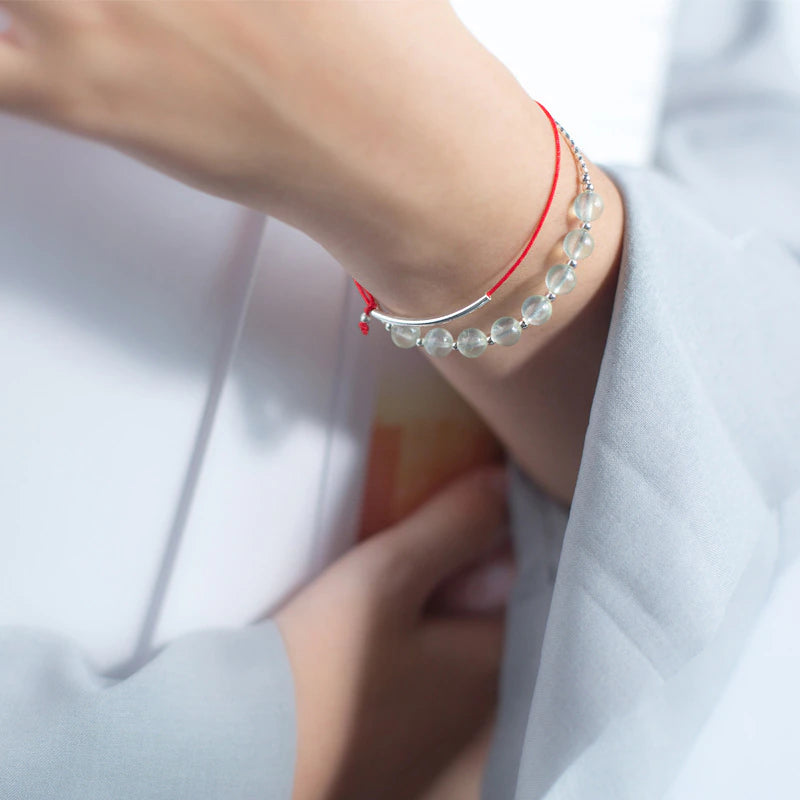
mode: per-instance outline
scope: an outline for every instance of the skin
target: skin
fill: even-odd
[[[426,316],[459,307],[484,293],[522,249],[543,207],[552,176],[553,142],[547,119],[506,68],[471,36],[446,2],[203,2],[25,0],[1,3],[12,15],[13,28],[0,44],[0,108],[108,144],[198,189],[256,208],[298,227],[318,241],[391,312]],[[392,722],[450,642],[465,657],[444,662],[463,701],[474,697],[469,665],[485,650],[497,658],[500,646],[435,627],[391,639],[389,607],[363,586],[365,571],[339,569],[294,599],[279,617],[296,678],[300,741],[295,798],[373,797],[379,778],[391,786],[400,767],[374,751],[375,739],[389,738],[411,749],[431,724],[448,744],[436,753],[443,797],[476,797],[486,730],[485,714],[462,721],[471,741],[456,742],[448,720],[465,702],[446,701],[432,718],[400,714],[404,727]],[[478,361],[454,355],[435,364],[490,425],[531,479],[567,507],[572,499],[595,385],[608,331],[621,249],[624,209],[617,189],[601,170],[590,163],[595,186],[605,200],[605,213],[593,227],[596,252],[579,267],[577,289],[556,301],[552,320],[509,349],[494,347]],[[565,153],[563,174],[551,214],[529,256],[492,303],[464,324],[488,329],[495,317],[517,313],[526,295],[543,293],[545,270],[559,261],[558,244],[575,222],[568,208],[578,189],[576,167]],[[444,517],[451,513],[467,525],[455,503],[446,514],[414,523],[416,533],[460,535]],[[395,674],[379,648],[396,648],[401,674]],[[406,581],[391,598],[399,604],[414,578],[395,560]],[[366,740],[357,729],[389,732]],[[426,683],[420,696],[432,699]]]
[[[429,613],[428,604],[443,582],[495,548],[504,536],[505,490],[502,470],[480,470],[458,480],[404,521],[353,549],[277,613],[276,620],[285,634],[298,698],[299,749],[294,798],[354,800],[477,797],[481,766],[496,703],[504,624],[502,614],[464,615]]]
[[[260,209],[305,231],[319,242],[389,310],[402,314],[442,313],[481,296],[520,251],[544,205],[552,174],[553,142],[547,119],[506,68],[465,29],[447,2],[199,2],[6,1],[18,25],[10,43],[0,51],[0,107],[105,142],[197,188]],[[618,190],[598,167],[589,165],[607,209],[593,228],[598,249],[580,268],[580,289],[558,300],[552,321],[509,350],[499,347],[476,362],[454,357],[436,366],[486,419],[530,477],[565,506],[572,499],[592,397],[608,328],[621,246],[623,211]],[[538,243],[499,298],[467,322],[487,329],[496,316],[516,313],[527,294],[542,292],[545,269],[560,260],[558,243],[575,221],[567,209],[577,190],[577,169],[567,156],[557,198]]]

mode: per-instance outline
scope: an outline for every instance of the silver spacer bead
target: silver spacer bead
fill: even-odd
[[[522,321],[521,319],[520,324],[521,329],[525,329],[530,326],[523,320]]]
[[[552,301],[556,299],[557,295],[553,293],[548,293],[546,296],[548,300]]]
[[[452,350],[457,351],[458,351],[458,348],[457,341],[454,341],[452,346]]]
[[[365,312],[363,313],[362,313],[360,317],[360,321],[364,323],[368,323],[369,321],[369,315]]]
[[[418,338],[416,342],[416,347],[423,347],[423,340],[422,338]]]
[[[487,336],[487,346],[491,346],[495,344],[494,340],[493,340],[490,335],[488,338]]]
[[[588,231],[591,230],[591,223],[587,222],[583,222],[585,223],[582,223],[581,228]]]
[[[567,263],[569,264],[567,265],[573,268],[577,267],[578,262],[576,260],[572,259],[570,259]]]
[[[594,187],[592,183],[590,181],[588,184],[587,182],[586,189],[589,191],[593,191],[594,189]]]
[[[392,324],[390,323],[386,323],[385,325],[385,329],[388,333],[389,332],[392,330]]]

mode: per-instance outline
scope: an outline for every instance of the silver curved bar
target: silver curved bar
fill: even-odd
[[[460,318],[482,307],[492,299],[489,295],[485,295],[461,309],[442,316],[422,319],[417,319],[398,317],[386,314],[376,309],[371,312],[369,316],[385,324],[405,326],[414,326],[418,327],[441,324],[447,322]]]

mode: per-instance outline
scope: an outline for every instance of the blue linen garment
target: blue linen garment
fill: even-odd
[[[514,538],[520,569],[511,606],[499,720],[483,785],[486,800],[664,797],[720,695],[778,575],[796,554],[800,540],[800,282],[797,185],[800,178],[800,79],[792,57],[789,3],[739,3],[683,4],[657,157],[660,169],[609,169],[623,193],[627,216],[624,251],[609,334],[590,416],[576,489],[570,510],[560,508],[517,474],[514,491]],[[783,698],[798,713],[800,692]]]

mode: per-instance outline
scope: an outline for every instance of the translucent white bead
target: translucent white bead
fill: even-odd
[[[483,354],[487,348],[488,344],[486,335],[480,329],[474,328],[469,328],[464,330],[458,335],[457,342],[459,352],[467,358],[476,358]]]
[[[423,338],[423,347],[429,355],[436,357],[444,357],[450,354],[452,351],[454,340],[452,334],[444,328],[436,327],[427,332]]]
[[[414,348],[420,336],[420,328],[415,326],[393,325],[391,329],[391,337],[394,344],[398,347],[404,349]]]
[[[575,287],[576,281],[575,271],[572,267],[566,264],[558,264],[550,268],[546,276],[546,284],[549,291],[556,295],[567,294]]]
[[[504,346],[510,346],[516,343],[520,338],[522,329],[520,323],[512,317],[503,317],[496,320],[492,325],[490,333],[492,339],[496,344]]]
[[[600,217],[604,209],[604,204],[600,195],[593,191],[584,191],[576,197],[573,206],[575,214],[581,221],[590,222]]]
[[[566,236],[563,243],[563,248],[569,259],[578,260],[586,258],[592,253],[594,246],[594,242],[592,237],[588,231],[581,229],[576,229],[569,232]]]
[[[552,307],[551,303],[546,297],[539,295],[534,295],[527,298],[522,305],[522,317],[526,324],[531,325],[542,325],[550,319],[552,312]]]

